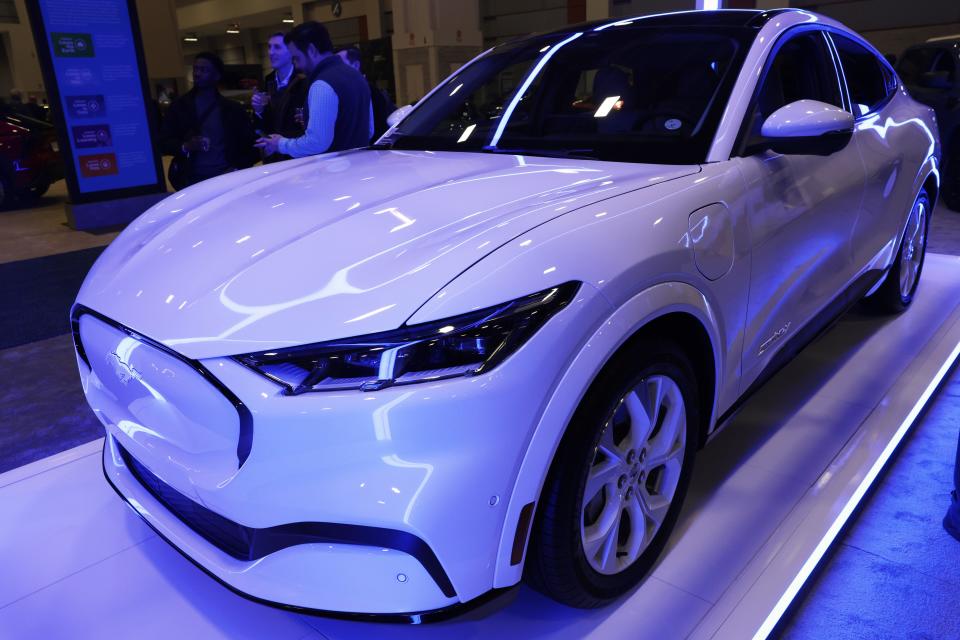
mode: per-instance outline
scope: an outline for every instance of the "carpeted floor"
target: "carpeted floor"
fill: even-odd
[[[900,452],[833,555],[811,587],[781,636],[786,640],[960,640],[960,542],[947,535],[941,523],[950,502],[955,454],[960,430],[960,369],[956,370]]]
[[[0,351],[0,380],[6,381],[0,387],[0,473],[35,461],[101,437],[103,428],[85,401],[79,380],[71,334],[63,335]]]
[[[0,309],[0,349],[23,345],[69,332],[69,310],[86,274],[105,247],[95,247],[54,255],[0,264],[0,300],[8,301]]]

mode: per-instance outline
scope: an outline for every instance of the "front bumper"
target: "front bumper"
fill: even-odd
[[[103,465],[109,481],[149,524],[197,565],[235,590],[259,600],[326,612],[417,616],[471,601],[492,590],[497,563],[510,563],[510,549],[500,549],[502,529],[518,526],[504,521],[516,476],[533,431],[558,380],[598,319],[610,311],[605,299],[585,285],[576,301],[549,322],[513,356],[487,375],[367,392],[327,392],[284,397],[275,384],[227,357],[197,362],[242,403],[253,421],[249,454],[238,467],[237,447],[217,449],[215,437],[200,440],[189,456],[178,459],[185,433],[198,425],[170,410],[170,392],[155,379],[149,387],[151,396],[121,397],[142,376],[146,385],[151,367],[130,357],[123,387],[103,381],[112,373],[97,362],[102,354],[86,353],[79,365],[88,399],[108,433]],[[223,519],[248,546],[230,547],[176,510],[143,475],[152,475],[199,509]],[[194,380],[197,406],[206,406],[211,420],[224,423],[222,436],[239,437],[223,408],[206,399]],[[162,361],[156,369],[186,379],[181,371]],[[129,351],[118,348],[108,355],[118,359]]]

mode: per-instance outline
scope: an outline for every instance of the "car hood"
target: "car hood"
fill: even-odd
[[[212,179],[169,197],[143,214],[111,244],[91,270],[77,301],[192,358],[230,355],[388,330],[398,327],[443,286],[480,259],[531,228],[586,204],[699,171],[699,166],[644,165],[495,154],[364,150],[266,165]]]

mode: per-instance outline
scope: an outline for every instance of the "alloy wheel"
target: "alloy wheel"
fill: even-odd
[[[910,214],[904,236],[901,254],[900,277],[900,292],[902,297],[908,298],[914,289],[919,273],[923,258],[926,240],[926,227],[927,203],[925,199],[918,198]]]
[[[642,380],[621,399],[612,417],[604,426],[586,482],[582,497],[581,540],[586,560],[595,571],[608,575],[620,573],[632,565],[650,544],[667,516],[680,480],[686,446],[686,412],[682,393],[676,382],[665,375],[654,375]]]

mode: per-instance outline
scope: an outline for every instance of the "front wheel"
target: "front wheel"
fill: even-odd
[[[662,551],[676,521],[690,478],[699,425],[698,394],[692,367],[683,351],[671,343],[643,340],[624,350],[598,377],[579,406],[558,451],[542,494],[524,572],[530,585],[564,604],[584,608],[601,606],[630,590],[646,576]]]
[[[880,311],[890,313],[898,313],[906,309],[911,303],[917,289],[924,262],[931,209],[929,197],[925,190],[921,189],[910,212],[900,243],[900,247],[896,258],[882,285],[870,298],[869,302]]]

